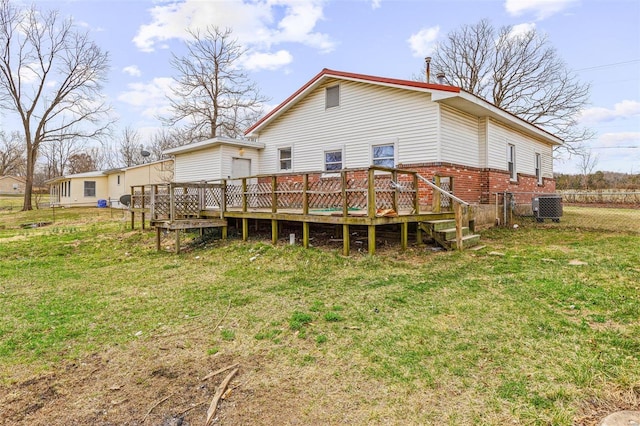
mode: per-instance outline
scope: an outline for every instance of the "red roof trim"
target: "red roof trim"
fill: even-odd
[[[252,126],[244,132],[245,136],[258,127],[279,111],[308,88],[324,76],[328,76],[366,81],[385,84],[425,89],[444,91],[449,92],[458,93],[462,90],[457,87],[445,85],[427,83],[423,82],[381,77],[332,70],[325,68],[299,89]]]

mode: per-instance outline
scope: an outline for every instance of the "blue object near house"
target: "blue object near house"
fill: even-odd
[[[99,199],[97,205],[98,208],[106,208],[107,206],[107,200],[103,199]]]

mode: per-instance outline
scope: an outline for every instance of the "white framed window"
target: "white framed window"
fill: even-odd
[[[336,149],[324,151],[324,171],[337,171],[343,169],[343,153],[342,149]]]
[[[535,154],[535,172],[536,180],[539,185],[543,184],[542,174],[541,167],[542,169],[541,155],[542,154],[536,153]]]
[[[395,143],[386,143],[384,144],[380,144],[372,145],[372,164],[376,166],[380,166],[392,168],[395,166]]]
[[[516,162],[516,150],[515,145],[509,144],[507,146],[507,163],[510,180],[517,181]]]
[[[121,183],[121,176],[119,175],[117,175],[117,185],[119,186]]]
[[[292,171],[292,147],[284,147],[278,149],[278,171]]]
[[[340,88],[339,84],[334,86],[328,87],[325,90],[326,99],[325,97],[325,108],[327,109],[340,106]]]
[[[84,197],[95,197],[96,195],[96,182],[94,181],[84,181]]]

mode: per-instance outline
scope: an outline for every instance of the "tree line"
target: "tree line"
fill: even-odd
[[[614,189],[631,190],[640,190],[640,174],[636,174],[602,171],[585,174],[555,174],[556,184],[556,189],[561,190],[583,190],[588,191]]]
[[[263,114],[263,106],[268,100],[240,65],[247,51],[233,36],[231,28],[210,27],[189,32],[184,56],[173,55],[170,62],[175,73],[168,115],[156,118],[166,126],[153,135],[142,135],[130,125],[114,135],[116,120],[102,90],[110,69],[109,53],[93,42],[88,33],[54,10],[39,10],[35,6],[25,7],[7,0],[0,0],[0,115],[10,115],[20,123],[20,130],[8,133],[0,129],[0,174],[17,174],[27,178],[23,210],[30,210],[32,189],[47,180],[64,174],[129,166],[161,158],[163,150],[217,136],[238,137]],[[446,84],[455,85],[561,137],[568,142],[561,148],[578,153],[582,141],[591,137],[591,132],[578,126],[578,114],[588,101],[589,85],[577,80],[544,36],[533,30],[519,33],[509,26],[495,29],[487,19],[473,25],[465,25],[449,34],[434,50],[433,67],[446,75]]]

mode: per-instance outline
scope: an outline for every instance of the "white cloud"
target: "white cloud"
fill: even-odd
[[[536,29],[536,24],[534,23],[522,23],[524,24],[520,24],[512,26],[509,35],[511,38],[515,38],[526,34]]]
[[[264,53],[256,52],[247,54],[243,62],[244,67],[249,70],[263,69],[274,70],[289,64],[293,61],[293,57],[287,50],[281,50],[275,53]]]
[[[414,57],[424,57],[430,55],[433,51],[435,46],[435,42],[439,34],[440,29],[439,25],[434,27],[421,29],[418,33],[412,34],[408,40],[409,45]]]
[[[618,103],[611,109],[599,107],[590,108],[582,111],[581,116],[581,122],[585,124],[593,124],[611,121],[617,119],[623,119],[633,117],[640,116],[640,102],[631,100],[624,100]]]
[[[151,22],[140,27],[133,41],[140,50],[149,52],[162,47],[170,40],[186,40],[189,36],[187,30],[203,30],[209,26],[217,26],[223,28],[232,28],[233,34],[243,46],[257,52],[283,59],[282,50],[274,54],[269,52],[272,46],[282,43],[299,43],[326,52],[333,50],[336,44],[327,35],[313,30],[323,18],[323,0],[263,0],[252,2],[238,0],[210,1],[192,0],[184,1],[158,5],[150,9]]]
[[[166,115],[169,109],[169,101],[167,97],[171,95],[171,88],[175,81],[171,78],[162,77],[154,78],[151,82],[145,83],[132,83],[127,86],[129,90],[121,93],[118,97],[119,101],[128,104],[141,111],[142,115],[149,118]]]
[[[608,147],[633,146],[640,146],[640,132],[619,132],[617,133],[607,133],[603,134],[598,137],[598,145],[602,145]]]
[[[382,0],[372,0],[371,5],[373,10],[380,8],[381,6]]]
[[[526,13],[531,13],[535,15],[538,20],[542,20],[560,12],[568,8],[579,0],[505,0],[505,9],[510,15],[518,17]]]
[[[131,65],[123,68],[122,71],[124,73],[134,77],[137,77],[141,76],[141,72],[138,66],[136,65]]]

